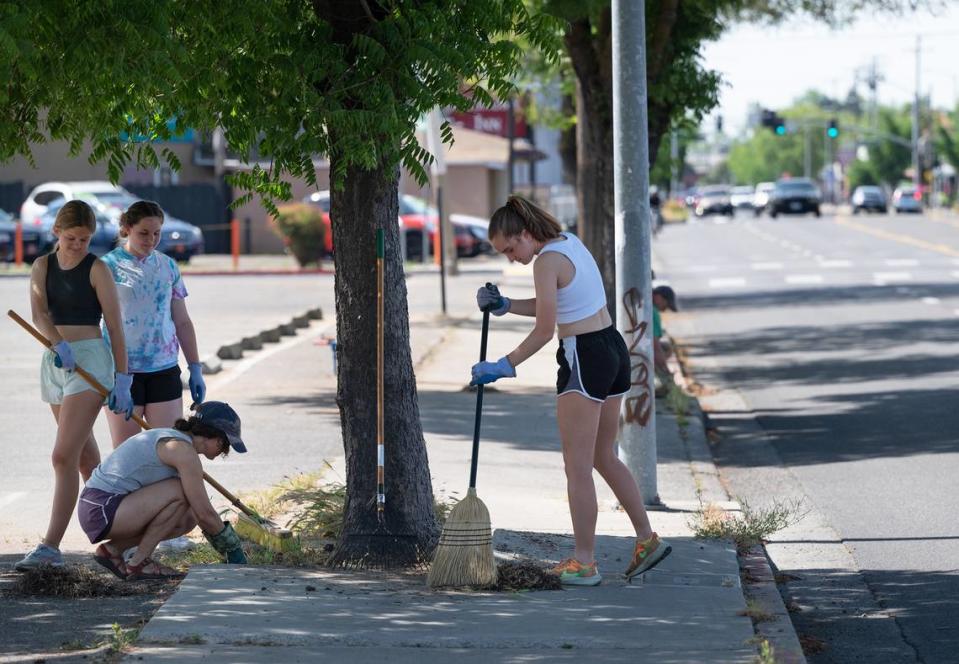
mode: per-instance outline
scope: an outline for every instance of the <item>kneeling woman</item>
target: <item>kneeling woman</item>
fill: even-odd
[[[231,563],[245,563],[246,559],[232,526],[222,521],[210,502],[204,485],[201,455],[211,460],[228,453],[231,448],[240,453],[247,452],[240,436],[240,418],[226,402],[209,401],[199,405],[188,420],[177,420],[173,427],[147,430],[130,437],[95,469],[80,496],[78,510],[80,524],[92,543],[102,542],[93,554],[96,561],[119,577],[130,581],[182,577],[176,570],[156,563],[150,557],[159,542],[186,534],[199,524],[210,544]],[[123,550],[136,546],[136,552],[127,562],[123,558]]]

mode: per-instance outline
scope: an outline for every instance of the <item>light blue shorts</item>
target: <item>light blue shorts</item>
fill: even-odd
[[[41,397],[44,402],[57,405],[62,403],[65,397],[88,390],[96,390],[88,382],[75,371],[69,371],[55,366],[54,362],[55,354],[49,350],[43,353],[41,364]],[[108,390],[112,390],[114,383],[114,362],[111,350],[102,337],[70,342],[77,365],[93,376]]]

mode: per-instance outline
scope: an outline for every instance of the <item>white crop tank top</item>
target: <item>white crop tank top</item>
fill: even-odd
[[[561,233],[565,240],[546,243],[540,251],[540,255],[549,252],[557,252],[567,257],[572,263],[575,269],[574,277],[567,286],[557,289],[557,323],[562,324],[572,323],[586,318],[594,314],[607,304],[604,286],[598,267],[593,257],[576,235],[566,232]]]

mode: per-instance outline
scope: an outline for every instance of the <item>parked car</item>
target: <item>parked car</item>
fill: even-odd
[[[422,258],[423,233],[425,228],[429,250],[432,254],[439,223],[438,211],[424,199],[408,194],[402,194],[399,201],[400,224],[407,234],[407,258]],[[488,221],[482,218],[463,214],[453,213],[449,215],[454,232],[454,242],[458,257],[473,257],[483,253],[494,253],[488,238]]]
[[[57,210],[66,200],[79,199],[90,203],[98,217],[98,228],[101,215],[106,218],[113,228],[99,228],[91,242],[91,251],[109,251],[116,243],[116,238],[119,232],[119,217],[131,204],[140,199],[124,188],[106,181],[77,181],[73,182],[48,182],[35,187],[21,206],[21,219],[25,220],[25,226],[29,224],[42,227],[51,238],[52,221]],[[165,213],[163,228],[157,249],[179,261],[189,261],[192,256],[203,252],[204,242],[202,230],[196,226]],[[111,242],[110,233],[115,230],[114,234]]]
[[[718,187],[708,187],[701,190],[694,212],[698,217],[702,217],[713,214],[720,214],[728,216],[734,216],[734,209],[730,199],[730,193],[727,187]]]
[[[771,193],[775,188],[775,182],[761,182],[756,185],[753,201],[753,208],[755,216],[758,216],[767,209]]]
[[[40,217],[46,212],[50,204],[59,199],[69,200],[78,198],[85,200],[94,199],[106,206],[113,205],[121,211],[126,207],[122,204],[127,200],[138,200],[133,194],[121,187],[106,181],[70,181],[68,182],[47,182],[33,188],[21,206],[20,217],[25,224],[39,224]],[[118,211],[115,216],[120,216]]]
[[[322,214],[323,223],[325,227],[324,236],[324,251],[327,256],[332,256],[333,252],[333,240],[332,225],[330,217],[330,204],[331,206],[330,193],[327,189],[310,194],[304,198],[302,202],[318,207]]]
[[[775,218],[780,214],[802,214],[811,213],[818,217],[820,216],[821,193],[813,181],[806,178],[788,178],[777,181],[769,199],[768,208],[770,216]]]
[[[0,261],[11,262],[15,261],[15,245],[17,221],[12,215],[0,209]],[[22,226],[23,259],[31,263],[41,252],[41,233],[32,227]]]
[[[873,211],[885,214],[888,209],[885,193],[879,186],[865,185],[856,187],[851,198],[851,202],[853,214],[857,214],[862,211]]]
[[[893,208],[896,213],[922,213],[922,193],[914,187],[905,185],[895,189],[893,196]]]
[[[116,246],[119,238],[119,225],[111,220],[103,210],[93,205],[97,224],[97,228],[90,240],[89,251],[100,257],[110,251]],[[48,253],[54,249],[57,239],[53,232],[56,215],[60,208],[66,203],[66,199],[60,198],[49,202],[38,224],[34,224],[33,227],[39,235],[39,254]]]
[[[755,189],[751,186],[737,186],[732,189],[730,196],[730,200],[735,210],[748,210],[750,211],[754,209]]]

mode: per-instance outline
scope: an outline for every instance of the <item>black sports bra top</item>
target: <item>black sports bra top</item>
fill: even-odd
[[[97,257],[90,253],[76,266],[68,270],[61,269],[55,252],[51,252],[47,258],[46,290],[48,309],[54,325],[100,325],[102,310],[99,300],[90,280],[90,272]]]

